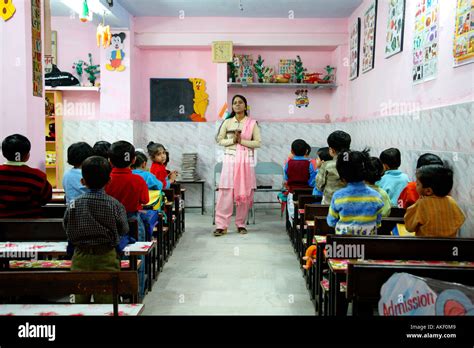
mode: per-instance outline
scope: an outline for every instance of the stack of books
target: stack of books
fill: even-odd
[[[195,181],[199,180],[199,178],[196,172],[198,155],[197,153],[184,153],[182,157],[182,167],[178,180],[181,181]]]

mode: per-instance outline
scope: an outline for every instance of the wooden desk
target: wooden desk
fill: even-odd
[[[10,304],[6,305],[0,305],[0,316],[113,316],[112,304],[59,304],[37,305],[33,305],[29,304],[25,305],[15,304]],[[141,315],[144,309],[145,304],[119,304],[118,306],[119,316],[136,316]]]

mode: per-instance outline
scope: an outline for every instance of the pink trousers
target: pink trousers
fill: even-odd
[[[230,224],[233,211],[234,202],[233,197],[233,189],[219,189],[218,193],[218,197],[216,207],[216,229],[226,229]],[[246,227],[246,221],[248,213],[250,206],[247,204],[241,204],[236,206],[236,214],[235,223],[237,228],[242,227]]]

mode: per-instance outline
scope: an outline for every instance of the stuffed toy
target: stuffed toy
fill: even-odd
[[[316,245],[311,245],[311,246],[307,248],[305,255],[302,259],[306,261],[306,264],[302,267],[307,270],[312,266],[313,262],[316,257]]]

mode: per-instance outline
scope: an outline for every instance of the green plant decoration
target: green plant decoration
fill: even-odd
[[[232,82],[235,82],[236,80],[236,75],[237,69],[235,64],[234,63],[234,59],[233,61],[228,63],[228,64],[230,71],[230,76],[232,80]]]
[[[297,81],[297,82],[301,82],[304,78],[304,72],[308,70],[307,69],[303,67],[303,63],[300,56],[298,55],[297,54],[297,59],[295,62],[295,73]]]
[[[258,59],[257,60],[255,65],[254,63],[254,67],[256,72],[257,73],[259,82],[263,82],[263,80],[265,76],[265,69],[263,65],[264,61],[261,57],[261,55],[258,55]]]
[[[90,52],[88,55],[89,59],[89,63],[86,62],[82,60],[80,60],[74,63],[73,68],[76,72],[80,78],[80,80],[82,80],[82,76],[84,72],[88,75],[88,79],[90,83],[94,86],[98,75],[100,74],[100,65],[93,65],[92,62],[92,55]]]
[[[328,66],[325,67],[326,75],[323,79],[325,81],[332,82],[334,79],[334,72],[335,68],[328,65]]]

